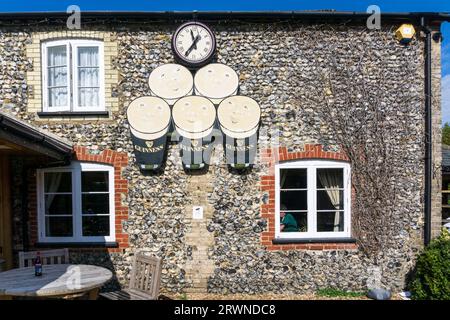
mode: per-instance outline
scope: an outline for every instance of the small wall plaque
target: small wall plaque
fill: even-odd
[[[201,206],[193,206],[193,219],[203,219],[203,207]]]

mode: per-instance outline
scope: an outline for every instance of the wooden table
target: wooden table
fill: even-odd
[[[34,267],[13,269],[0,273],[0,299],[5,300],[10,300],[13,296],[40,297],[70,297],[79,294],[89,292],[89,300],[97,300],[99,288],[112,278],[112,272],[102,267],[90,265],[58,264],[60,265],[43,265],[43,275],[37,278],[34,274]]]

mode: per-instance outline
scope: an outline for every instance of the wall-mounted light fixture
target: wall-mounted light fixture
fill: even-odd
[[[411,24],[403,24],[396,30],[395,35],[397,39],[400,43],[405,44],[409,43],[413,38],[415,34],[415,29],[413,25]]]

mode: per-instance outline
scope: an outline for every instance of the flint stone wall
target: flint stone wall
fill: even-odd
[[[409,113],[408,131],[409,147],[396,150],[408,160],[397,167],[398,177],[402,184],[397,223],[401,226],[402,234],[392,235],[393,244],[382,264],[383,285],[395,289],[401,288],[422,240],[423,134],[423,104],[401,105],[394,101],[398,90],[408,90],[413,95],[423,95],[423,41],[414,40],[410,45],[400,45],[393,37],[394,26],[386,26],[380,31],[368,31],[364,26],[288,23],[249,23],[233,21],[210,24],[217,36],[217,61],[228,65],[240,74],[240,93],[252,97],[261,104],[262,112],[260,143],[265,143],[274,138],[265,132],[269,129],[280,129],[280,144],[292,151],[301,151],[305,143],[320,143],[327,149],[337,149],[332,134],[325,132],[318,123],[324,111],[321,105],[311,105],[294,98],[294,92],[301,97],[307,91],[309,79],[320,77],[315,63],[326,64],[333,58],[354,61],[362,49],[371,52],[362,63],[368,68],[377,68],[381,59],[387,59],[390,65],[383,73],[389,81],[383,82],[378,78],[380,95],[392,97],[387,102],[388,107]],[[99,264],[113,267],[120,282],[126,285],[130,270],[132,253],[138,249],[147,249],[164,258],[162,282],[163,291],[180,292],[192,285],[186,281],[184,266],[192,256],[192,247],[187,245],[184,238],[190,229],[183,210],[192,202],[188,187],[190,178],[180,167],[181,160],[176,157],[176,145],[170,145],[164,173],[157,175],[143,175],[134,163],[133,152],[125,111],[128,104],[135,98],[150,94],[147,82],[150,72],[159,65],[174,62],[169,39],[179,23],[141,26],[123,25],[89,25],[88,30],[111,31],[118,44],[118,56],[113,62],[120,74],[119,81],[112,94],[119,97],[119,112],[114,112],[109,120],[100,119],[93,121],[46,121],[27,111],[27,96],[33,92],[26,84],[26,73],[34,64],[25,57],[25,44],[30,41],[32,31],[57,30],[63,26],[39,26],[0,31],[0,105],[17,116],[90,149],[94,153],[107,149],[129,153],[129,164],[123,174],[129,182],[128,198],[129,220],[122,226],[129,235],[129,247],[122,253],[87,253],[73,256],[74,261]],[[223,167],[215,171],[214,190],[207,195],[214,209],[211,222],[205,231],[214,234],[214,245],[209,252],[209,257],[214,261],[215,269],[209,278],[207,291],[220,293],[235,292],[292,292],[299,293],[329,287],[351,290],[363,290],[370,273],[368,269],[371,265],[358,250],[291,251],[267,251],[260,243],[260,234],[267,226],[259,211],[264,196],[259,189],[260,176],[267,173],[268,168],[258,162],[252,170],[242,175]],[[391,138],[394,144],[403,132],[399,132]],[[415,77],[405,79],[412,71]]]

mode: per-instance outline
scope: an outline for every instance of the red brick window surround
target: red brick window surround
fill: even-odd
[[[308,239],[304,241],[286,241],[290,243],[273,243],[276,236],[276,190],[275,165],[279,163],[288,163],[295,160],[331,160],[336,161],[349,162],[348,156],[341,152],[323,151],[322,145],[314,144],[307,144],[302,152],[288,152],[287,148],[283,147],[261,150],[261,157],[262,163],[268,167],[268,174],[261,177],[260,184],[260,188],[261,192],[267,195],[265,202],[261,204],[260,210],[262,218],[266,219],[267,223],[266,230],[261,233],[261,243],[268,250],[325,250],[348,249],[356,249],[357,245],[353,242],[343,242],[331,239],[325,242],[321,239],[320,241],[312,239]]]
[[[74,161],[87,162],[112,166],[114,174],[114,199],[115,241],[118,246],[106,249],[110,252],[119,252],[128,247],[129,243],[128,234],[123,231],[122,223],[128,219],[128,207],[122,204],[122,199],[127,197],[128,189],[128,181],[122,177],[122,171],[128,164],[128,158],[126,153],[117,152],[112,150],[105,150],[98,154],[92,154],[86,147],[78,146],[74,146]],[[29,194],[32,195],[29,200],[30,218],[30,243],[33,248],[38,241],[37,205],[36,188],[36,178],[33,182],[29,184],[31,190]],[[80,243],[78,247],[82,248],[84,244]],[[47,245],[51,247],[52,243]]]

